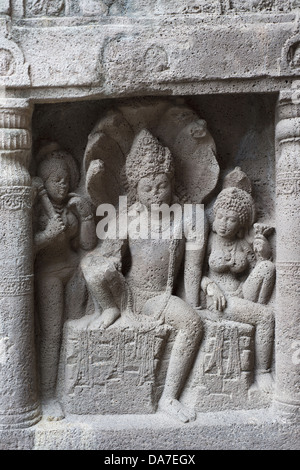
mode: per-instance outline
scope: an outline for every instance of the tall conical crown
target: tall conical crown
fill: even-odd
[[[154,137],[147,129],[143,129],[136,136],[126,160],[126,176],[129,184],[135,186],[141,178],[151,175],[155,175],[160,173],[173,174],[173,165],[171,153],[169,149],[161,145],[157,138]]]

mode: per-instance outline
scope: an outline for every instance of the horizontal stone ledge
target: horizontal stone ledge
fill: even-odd
[[[17,15],[15,11],[12,17],[14,26],[19,27],[39,27],[43,28],[81,26],[96,25],[130,25],[156,23],[166,22],[172,24],[183,24],[187,22],[194,24],[231,24],[236,25],[237,20],[243,24],[286,23],[293,23],[297,16],[297,12],[266,12],[246,12],[244,11],[236,12],[232,11],[223,14],[196,12],[194,13],[190,12],[184,13],[176,11],[160,12],[151,11],[146,14],[142,14],[138,12],[127,15],[110,15],[88,14],[84,15],[76,14],[58,17],[52,16],[26,16]]]
[[[151,83],[141,86],[126,88],[120,86],[109,89],[102,85],[88,86],[89,85],[67,86],[66,87],[54,86],[32,87],[25,90],[15,89],[7,90],[11,96],[26,96],[33,104],[59,103],[77,101],[94,101],[99,100],[132,98],[139,97],[143,95],[160,97],[169,96],[179,96],[231,94],[246,94],[265,93],[277,95],[292,83],[292,79],[288,77],[259,77],[261,78],[219,79],[210,80],[204,79],[186,80],[181,82],[159,83]]]
[[[299,432],[299,425],[287,423],[269,409],[263,410],[239,411],[228,411],[213,413],[199,413],[196,422],[183,424],[161,413],[153,415],[136,415],[98,416],[90,417],[88,426],[85,415],[80,417],[73,415],[59,422],[50,422],[43,419],[37,424],[25,431],[0,433],[0,448],[8,449],[9,444],[14,449],[19,448],[33,450],[131,450],[144,450],[148,452],[152,450],[163,449],[170,451],[178,449],[178,441],[181,449],[187,450],[216,449],[220,450],[235,449],[299,449],[298,439],[292,440],[291,436],[297,436]]]
[[[260,79],[264,77],[281,77],[280,61],[284,45],[294,34],[294,23],[264,24],[257,27],[253,24],[242,25],[237,21],[232,25],[191,24],[187,21],[181,24],[169,21],[154,23],[138,23],[134,25],[119,24],[101,25],[95,24],[67,27],[46,28],[13,27],[13,38],[22,50],[26,64],[30,66],[31,87],[101,86],[111,92],[115,89],[132,89],[140,86],[151,87],[155,84],[160,84],[196,80],[200,81],[216,79]],[[284,69],[284,74],[297,77],[297,70]]]

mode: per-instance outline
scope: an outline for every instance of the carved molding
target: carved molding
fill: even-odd
[[[25,0],[25,8],[26,16],[59,16],[65,13],[66,2],[67,4],[69,0]]]
[[[141,3],[136,0],[47,0],[25,0],[25,17],[32,18],[43,16],[53,17],[68,16],[107,16],[120,15],[125,16],[131,13],[142,16],[148,13],[156,15],[169,14],[221,15],[231,15],[241,12],[250,14],[253,13],[288,13],[300,6],[300,2],[287,0],[192,0],[188,2],[183,2],[180,0],[150,0],[147,2]]]
[[[0,150],[8,150],[29,149],[31,146],[31,137],[30,132],[24,129],[0,129]]]
[[[14,41],[2,36],[0,39],[0,87],[12,87],[27,86],[31,84],[29,73],[29,65],[25,63],[24,57],[22,52],[20,48]]]
[[[298,262],[290,262],[292,261],[286,262],[281,262],[277,261],[276,264],[277,271],[280,275],[284,276],[288,275],[293,277],[294,278],[300,278],[300,261]]]
[[[277,179],[276,186],[276,190],[277,196],[290,196],[295,197],[299,195],[300,193],[300,171],[297,171],[293,172],[282,172],[278,174]]]
[[[281,74],[288,73],[286,74],[298,76],[300,69],[300,34],[298,33],[287,40],[282,50],[280,65],[281,70]]]
[[[33,275],[22,275],[18,276],[11,276],[0,280],[0,297],[17,296],[21,296],[33,293]]]
[[[31,210],[32,206],[32,191],[31,187],[18,187],[0,187],[0,210],[11,210],[15,211],[20,210]]]
[[[23,109],[20,110],[16,109],[0,109],[0,129],[28,129],[30,126],[30,122],[31,114],[29,111],[28,113]]]

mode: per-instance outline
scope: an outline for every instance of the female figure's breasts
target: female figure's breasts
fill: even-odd
[[[249,265],[247,254],[242,246],[238,240],[232,245],[227,245],[219,243],[212,251],[209,257],[209,266],[212,271],[219,273],[229,272],[233,273],[238,274],[242,273],[248,269]]]
[[[211,250],[208,261],[209,267],[209,277],[217,283],[224,293],[233,294],[239,290],[243,276],[248,274],[250,266],[249,259],[249,254],[251,250],[249,245],[241,240],[235,240],[233,244],[228,243],[217,239],[215,235],[211,246]]]

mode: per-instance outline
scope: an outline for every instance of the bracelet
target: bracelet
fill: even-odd
[[[214,284],[214,283],[215,282],[211,281],[207,283],[205,287],[205,292],[207,295],[207,289],[209,285]]]
[[[208,278],[206,276],[205,279],[205,286],[202,287],[204,288],[202,288],[205,294],[207,294],[207,289],[210,284],[214,284],[214,282]]]

